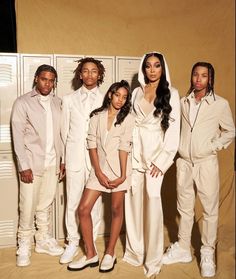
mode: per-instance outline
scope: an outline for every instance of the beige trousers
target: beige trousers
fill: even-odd
[[[126,237],[126,248],[124,258],[125,261],[135,266],[143,265],[145,274],[149,277],[154,274],[158,274],[161,268],[161,261],[163,253],[163,242],[164,238],[163,233],[163,219],[162,204],[160,194],[162,179],[152,178],[149,173],[144,173],[134,170],[132,176],[132,189],[126,193],[125,202]],[[152,189],[149,192],[146,188]],[[153,191],[154,187],[156,191]]]
[[[79,171],[74,171],[66,170],[66,182],[67,202],[65,216],[65,220],[67,232],[67,240],[74,243],[78,245],[80,237],[81,237],[79,231],[78,232],[79,223],[77,211],[83,192],[87,179],[88,181],[89,172],[86,167]],[[101,195],[97,200],[91,212],[93,225],[93,231],[94,239],[96,239],[98,234],[101,221],[101,216],[102,202]]]
[[[196,185],[196,189],[202,205],[203,207],[203,213],[202,232],[201,239],[203,244],[202,248],[206,247],[215,248],[217,233],[218,218],[219,198],[219,173],[217,156],[213,159],[207,160],[197,164],[192,165],[192,164],[180,158],[177,161],[177,208],[180,215],[179,234],[178,232],[179,244],[185,249],[190,247],[191,243],[191,236],[194,219],[195,194],[194,185]]]
[[[19,210],[20,214],[19,219],[18,236],[18,240],[29,240],[30,242],[35,233],[36,241],[44,239],[51,237],[52,228],[51,227],[51,220],[50,216],[51,206],[53,202],[55,197],[58,178],[56,174],[56,166],[52,166],[54,167],[49,167],[44,170],[43,176],[34,176],[33,183],[28,184],[26,183],[20,182],[19,205]],[[36,229],[35,227],[34,220],[36,224]]]

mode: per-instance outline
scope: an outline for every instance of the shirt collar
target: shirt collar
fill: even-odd
[[[90,90],[89,90],[83,85],[81,88],[81,94],[92,93],[92,95],[96,95],[98,87],[97,86],[93,88]]]
[[[36,96],[41,95],[36,91],[35,86],[31,92],[31,97],[32,97]],[[51,96],[55,96],[55,94],[53,90],[48,94]]]
[[[215,101],[214,95],[212,91],[207,95],[205,96],[201,99],[201,102],[205,101],[209,104],[210,104]],[[185,97],[185,101],[187,101],[191,102],[193,98],[195,98],[193,90],[189,95]]]

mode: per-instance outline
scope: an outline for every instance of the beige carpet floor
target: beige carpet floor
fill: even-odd
[[[121,237],[117,244],[116,253],[118,260],[117,264],[112,272],[104,274],[99,272],[97,267],[93,268],[88,268],[82,271],[72,272],[67,270],[67,265],[60,265],[58,261],[59,257],[53,257],[43,254],[37,254],[33,250],[31,260],[31,265],[27,267],[16,267],[15,260],[15,248],[4,248],[0,249],[0,279],[65,279],[63,278],[73,279],[79,278],[84,279],[111,279],[138,279],[145,278],[142,267],[134,267],[126,263],[122,260],[124,243],[124,235],[121,235]],[[234,241],[232,241],[234,237],[234,232],[223,226],[219,228],[219,239],[217,247],[217,275],[213,278],[222,279],[231,279],[235,278],[235,274]],[[176,264],[162,267],[160,274],[151,278],[164,279],[201,279],[199,268],[199,253],[195,254],[193,249],[194,258],[192,262],[188,264]],[[100,258],[102,257],[106,240],[100,236],[96,242]],[[77,258],[82,255],[81,250]],[[196,249],[200,248],[195,245]],[[165,239],[168,239],[167,234]]]

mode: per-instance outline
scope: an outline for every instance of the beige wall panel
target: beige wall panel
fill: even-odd
[[[234,101],[234,86],[235,82],[234,55],[235,44],[234,37],[234,0],[202,0],[198,1],[192,0],[113,0],[109,1],[103,0],[90,0],[86,1],[76,0],[53,0],[49,1],[43,0],[16,0],[18,53],[46,53],[69,54],[83,53],[89,55],[140,56],[144,53],[153,50],[157,50],[164,53],[170,68],[173,85],[179,89],[182,96],[187,91],[190,71],[193,63],[200,60],[207,60],[214,64],[216,71],[216,91],[227,97],[233,107]]]

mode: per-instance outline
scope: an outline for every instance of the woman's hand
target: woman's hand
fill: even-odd
[[[162,171],[156,166],[152,163],[151,165],[151,169],[150,174],[152,177],[156,177],[160,174],[159,173],[162,175],[163,175]]]
[[[125,181],[125,178],[124,177],[120,177],[116,179],[109,182],[109,185],[111,189],[116,188]]]
[[[109,185],[110,180],[108,178],[103,172],[99,171],[100,172],[95,172],[97,178],[100,184],[106,188],[110,188]]]

